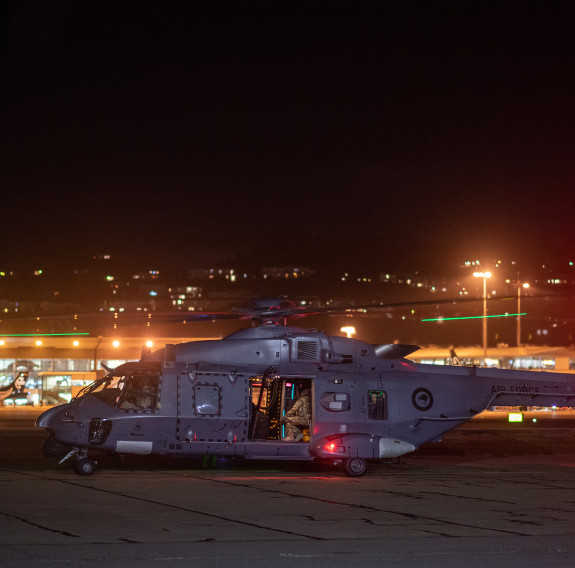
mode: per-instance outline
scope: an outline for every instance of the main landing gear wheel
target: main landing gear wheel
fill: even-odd
[[[76,474],[86,476],[92,475],[94,472],[97,464],[94,460],[87,458],[82,458],[77,461],[74,466],[74,470]]]
[[[343,465],[343,469],[346,475],[350,477],[359,477],[364,475],[366,471],[367,467],[367,460],[360,458],[352,458],[344,461]]]

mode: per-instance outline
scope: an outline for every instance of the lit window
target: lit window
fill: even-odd
[[[368,418],[374,420],[385,420],[387,417],[387,409],[386,392],[379,390],[370,390],[368,393]]]

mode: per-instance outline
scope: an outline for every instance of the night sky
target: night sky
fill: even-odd
[[[2,149],[1,190],[3,227],[0,264],[102,253],[116,253],[188,265],[234,261],[351,264],[385,268],[397,266],[436,267],[466,258],[524,257],[536,260],[574,254],[575,22],[570,2],[144,2],[112,2],[12,2],[2,9]]]

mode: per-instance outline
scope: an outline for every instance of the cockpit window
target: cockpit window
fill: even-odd
[[[117,407],[124,410],[141,411],[147,411],[154,410],[157,406],[159,383],[159,373],[155,371],[143,370],[136,370],[122,376],[114,376],[110,374],[90,385],[81,395],[91,394],[110,406]]]
[[[158,391],[158,373],[145,372],[135,372],[123,378],[123,388],[118,400],[118,407],[127,410],[152,410],[156,408]]]
[[[123,377],[108,375],[106,376],[97,380],[80,391],[76,397],[77,399],[87,395],[93,395],[113,407],[121,391],[119,384]]]

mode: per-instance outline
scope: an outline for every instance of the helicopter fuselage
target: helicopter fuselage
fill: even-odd
[[[153,353],[144,353],[140,361],[123,364],[79,394],[71,403],[50,409],[40,416],[36,425],[49,430],[48,456],[65,450],[78,455],[88,474],[93,470],[86,461],[88,451],[100,450],[121,453],[175,455],[191,457],[210,456],[242,457],[246,459],[327,460],[343,464],[347,475],[363,475],[368,460],[385,460],[400,457],[452,429],[493,405],[575,406],[575,376],[567,374],[416,364],[402,357],[416,347],[396,345],[376,346],[353,339],[329,336],[320,332],[272,325],[243,330],[220,340],[169,345]],[[285,416],[302,390],[311,392],[311,418],[302,428],[302,442],[285,441]]]

